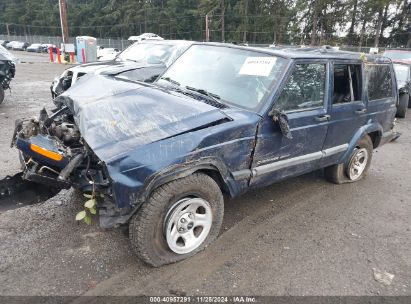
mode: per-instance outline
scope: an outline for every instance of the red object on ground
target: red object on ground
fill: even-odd
[[[86,63],[85,49],[83,47],[82,50],[82,58],[83,62],[81,63]]]
[[[50,62],[53,63],[54,62],[53,49],[51,46],[49,49]]]
[[[61,49],[57,48],[57,57],[58,63],[61,63],[61,55],[60,50]]]
[[[70,62],[73,63],[74,61],[75,56],[74,52],[70,52]]]

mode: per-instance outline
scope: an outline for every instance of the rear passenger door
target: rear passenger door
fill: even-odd
[[[396,114],[397,92],[396,82],[393,77],[394,73],[392,65],[387,63],[383,64],[368,63],[365,65],[366,75],[366,84],[368,100],[368,108],[369,118],[372,123],[376,123],[382,126],[384,132],[391,130],[393,120]]]
[[[321,162],[321,166],[327,166],[336,163],[347,149],[351,140],[358,129],[365,124],[367,118],[366,95],[363,89],[363,84],[365,80],[363,69],[363,65],[361,61],[333,61],[331,65],[331,86],[329,110],[330,117],[328,131],[323,150],[330,152],[325,154]]]

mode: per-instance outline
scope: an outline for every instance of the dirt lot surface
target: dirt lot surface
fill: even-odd
[[[186,261],[156,269],[146,266],[132,254],[126,234],[120,230],[104,231],[95,224],[88,226],[74,222],[75,213],[80,210],[83,199],[72,191],[65,191],[43,203],[0,213],[0,295],[181,295],[185,294],[230,295],[411,295],[411,112],[408,119],[399,121],[398,130],[404,134],[400,139],[377,150],[368,176],[360,182],[337,186],[325,181],[320,171],[283,182],[226,202],[225,219],[220,238],[203,252]],[[17,65],[17,77],[12,83],[12,95],[7,94],[5,103],[0,106],[0,177],[18,172],[17,150],[9,148],[15,118],[36,115],[42,106],[52,107],[49,87],[51,80],[67,67],[47,63],[48,55],[17,53],[23,63]],[[387,285],[376,281],[373,270],[394,274],[391,284]]]

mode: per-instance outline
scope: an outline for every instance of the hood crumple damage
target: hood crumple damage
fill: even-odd
[[[96,76],[83,80],[69,91],[60,96],[72,111],[75,122],[79,129],[82,136],[93,151],[102,161],[107,162],[134,149],[146,144],[168,138],[207,125],[220,121],[228,118],[225,114],[212,106],[181,95],[172,94],[162,89],[137,83],[130,82],[106,76]]]

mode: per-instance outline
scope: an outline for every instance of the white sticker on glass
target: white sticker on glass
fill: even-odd
[[[240,70],[239,74],[242,75],[259,76],[263,76],[268,77],[271,72],[272,69],[276,62],[277,58],[273,57],[247,57]]]

